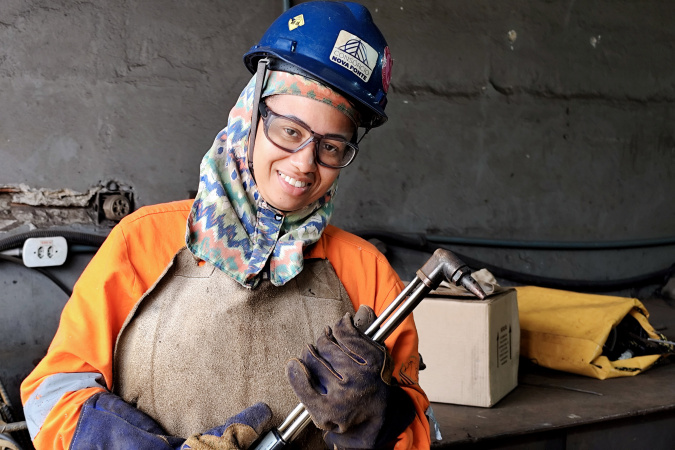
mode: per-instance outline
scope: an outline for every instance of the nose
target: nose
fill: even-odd
[[[316,139],[312,141],[300,150],[290,155],[290,159],[293,164],[297,167],[299,171],[306,173],[314,171],[316,168],[315,151],[317,143]]]

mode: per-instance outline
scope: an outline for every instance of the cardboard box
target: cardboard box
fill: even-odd
[[[444,297],[442,289],[433,292],[418,305],[413,313],[420,339],[419,351],[427,368],[420,372],[420,384],[431,401],[483,407],[491,407],[517,386],[520,345],[520,332],[516,290],[497,288],[495,292],[482,301],[472,297]]]

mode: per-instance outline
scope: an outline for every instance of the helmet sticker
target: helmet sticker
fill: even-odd
[[[291,31],[299,27],[304,25],[304,17],[301,13],[300,15],[294,17],[290,19],[288,23],[289,31]]]
[[[388,45],[384,50],[384,55],[382,61],[382,83],[384,92],[387,93],[388,91],[391,78],[391,74],[393,61],[392,62],[390,51]]]
[[[342,66],[350,71],[367,83],[378,61],[378,54],[376,50],[360,38],[344,30],[341,30],[335,43],[330,56],[330,61]]]

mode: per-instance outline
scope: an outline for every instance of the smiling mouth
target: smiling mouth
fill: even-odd
[[[278,172],[282,179],[288,183],[288,184],[297,188],[302,188],[308,186],[310,183],[297,180],[279,171],[280,172]]]

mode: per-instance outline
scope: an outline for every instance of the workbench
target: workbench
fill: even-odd
[[[668,450],[675,449],[675,364],[669,360],[636,376],[601,380],[539,367],[521,359],[518,386],[491,408],[432,403],[432,407],[442,433],[442,441],[433,443],[432,449],[592,449],[631,449]],[[668,302],[655,300],[650,303],[644,302],[651,314],[650,323],[671,339],[675,331],[675,310]]]

